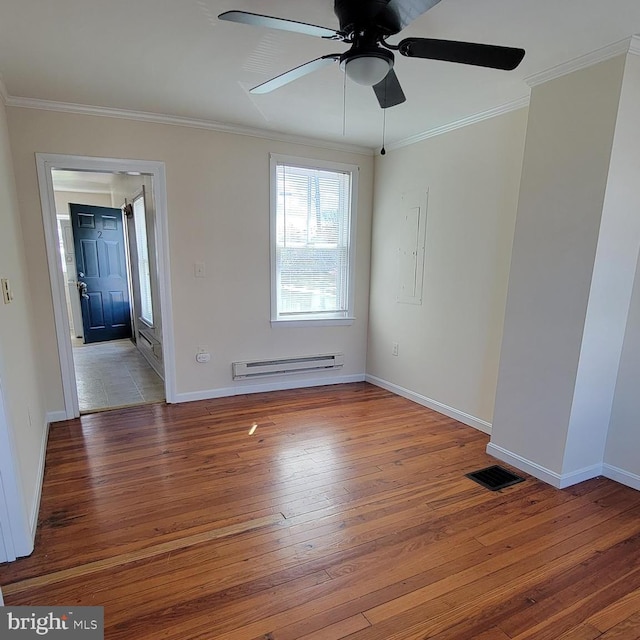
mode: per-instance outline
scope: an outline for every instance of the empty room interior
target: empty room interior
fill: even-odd
[[[13,607],[102,607],[104,638],[235,640],[637,640],[640,636],[640,46],[640,6],[637,1],[465,0],[182,1],[2,0],[0,21],[0,606]]]

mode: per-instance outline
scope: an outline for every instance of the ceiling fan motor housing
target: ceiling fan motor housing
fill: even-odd
[[[335,0],[334,10],[340,26],[340,33],[347,37],[353,34],[373,29],[379,37],[391,35],[399,32],[401,28],[398,22],[398,18],[394,11],[388,8],[389,0]]]

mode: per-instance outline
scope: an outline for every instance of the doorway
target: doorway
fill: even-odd
[[[62,376],[66,418],[76,417],[83,412],[165,399],[171,403],[175,398],[174,352],[169,280],[166,193],[163,163],[47,154],[37,154],[37,164],[58,346]],[[81,318],[81,293],[78,289],[78,275],[69,206],[72,200],[81,205],[116,207],[123,223],[128,295],[132,305],[132,339],[102,340],[86,345]],[[140,309],[140,283],[134,280],[138,263],[133,215],[126,216],[137,192],[146,194],[153,219],[144,229],[149,250],[147,260],[153,286],[145,283],[145,295],[153,299],[154,317],[151,323],[144,321]]]

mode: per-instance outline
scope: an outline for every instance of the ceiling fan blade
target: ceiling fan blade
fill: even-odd
[[[217,17],[222,20],[256,26],[282,30],[330,39],[340,39],[340,35],[335,30],[323,27],[280,18],[251,13],[242,11],[227,11]]]
[[[249,93],[256,94],[261,94],[268,93],[315,71],[330,65],[334,63],[340,59],[340,54],[330,54],[316,59],[299,66],[275,77],[251,89]]]
[[[423,38],[406,38],[399,43],[398,50],[403,56],[439,60],[506,70],[513,70],[519,65],[525,54],[523,49],[483,44]]]
[[[406,101],[406,98],[394,70],[392,68],[384,79],[372,87],[382,109],[384,109],[398,105]]]
[[[439,3],[442,0],[390,0],[380,10],[376,18],[375,22],[384,28],[388,35],[392,35],[401,31],[418,17]]]

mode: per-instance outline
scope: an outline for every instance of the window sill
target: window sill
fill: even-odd
[[[295,328],[306,327],[319,327],[342,326],[347,326],[352,325],[355,319],[354,317],[349,317],[347,318],[332,318],[310,319],[293,319],[289,320],[279,319],[280,320],[271,319],[271,327],[291,327]]]

